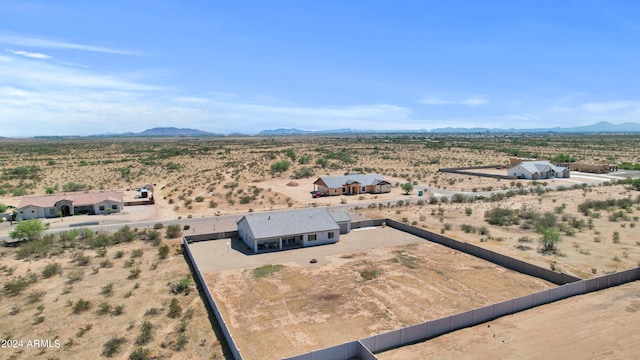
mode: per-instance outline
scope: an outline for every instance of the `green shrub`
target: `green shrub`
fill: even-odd
[[[78,300],[77,300],[73,306],[73,312],[74,314],[78,314],[82,312],[84,312],[90,309],[92,304],[89,300],[80,299]]]
[[[253,277],[256,279],[267,277],[276,272],[280,271],[284,266],[279,264],[275,265],[266,265],[253,269]]]
[[[102,355],[107,357],[111,357],[115,355],[120,350],[120,346],[126,341],[124,337],[112,337],[111,339],[104,344],[103,345],[103,350]]]
[[[159,257],[162,259],[166,259],[168,255],[170,250],[169,246],[165,244],[165,245],[160,246],[158,250]]]
[[[175,318],[179,317],[182,313],[182,308],[179,304],[178,300],[175,298],[173,298],[169,306],[169,310],[167,314],[167,316],[171,318]]]
[[[152,338],[152,334],[153,326],[149,321],[145,320],[142,324],[141,329],[141,333],[138,337],[135,342],[136,345],[144,345],[148,343]]]
[[[181,235],[182,231],[181,230],[180,225],[176,224],[172,225],[167,226],[165,234],[167,238],[171,239],[176,238],[177,238]]]
[[[45,266],[45,267],[42,272],[42,277],[45,278],[49,278],[55,275],[58,275],[62,273],[62,268],[60,264],[60,263],[55,262],[57,263],[51,263]]]

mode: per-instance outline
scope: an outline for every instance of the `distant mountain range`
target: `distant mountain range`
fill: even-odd
[[[187,128],[165,127],[157,127],[155,128],[147,129],[141,132],[136,133],[132,132],[128,132],[119,134],[110,134],[92,135],[92,137],[193,137],[216,136],[224,136],[222,135],[200,130]]]
[[[486,128],[481,127],[471,128],[455,127],[437,128],[430,130],[423,129],[417,130],[357,130],[345,128],[341,129],[311,131],[292,128],[281,128],[260,131],[256,136],[285,136],[318,135],[361,134],[462,134],[467,133],[471,134],[494,133],[636,133],[640,132],[640,123],[632,123],[614,124],[604,121],[590,125],[564,128],[560,127],[520,129]],[[107,134],[93,135],[89,137],[206,137],[221,136],[234,137],[251,136],[244,134],[236,133],[225,135],[195,129],[170,127],[156,127],[136,133],[132,132],[117,134]],[[68,136],[36,136],[36,138],[64,138]]]
[[[309,135],[332,134],[372,134],[377,133],[388,134],[411,133],[434,133],[441,134],[454,133],[458,134],[463,133],[631,133],[640,132],[640,123],[634,123],[613,124],[603,121],[591,125],[565,128],[558,127],[550,128],[511,129],[495,128],[485,128],[479,127],[475,128],[451,127],[428,130],[423,129],[419,130],[364,130],[342,129],[315,131],[302,130],[293,128],[287,129],[282,128],[270,130],[264,130],[257,134],[260,136],[285,135]]]

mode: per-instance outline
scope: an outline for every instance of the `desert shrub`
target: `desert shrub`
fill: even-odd
[[[118,316],[122,314],[123,314],[125,306],[126,305],[118,305],[113,308],[112,316]]]
[[[135,341],[136,345],[144,345],[148,343],[152,338],[152,334],[153,326],[149,321],[146,320],[142,323],[141,328],[141,332],[140,334]]]
[[[88,255],[84,255],[84,253],[80,252],[74,254],[73,258],[77,265],[82,266],[86,266],[90,263],[91,257]]]
[[[146,348],[138,347],[129,355],[128,359],[131,360],[145,360],[152,359],[151,350]]]
[[[271,174],[278,174],[286,171],[289,169],[290,163],[287,161],[281,161],[275,163],[271,165],[270,170]]]
[[[142,257],[143,253],[143,249],[133,249],[131,253],[131,258],[138,258]]]
[[[293,178],[296,179],[307,178],[311,177],[315,175],[315,170],[311,167],[303,167],[301,168],[293,171]]]
[[[247,204],[254,200],[255,198],[254,196],[246,195],[244,196],[242,196],[239,201],[240,204]]]
[[[114,255],[114,259],[118,259],[123,257],[124,255],[124,251],[122,250],[118,250]]]
[[[106,315],[110,313],[112,308],[110,304],[106,302],[102,302],[98,307],[98,309],[96,312],[96,314],[101,316]]]
[[[153,229],[158,230],[162,229],[163,227],[164,229],[164,225],[161,223],[156,223],[155,225],[154,223]]]
[[[118,353],[122,344],[126,341],[124,337],[113,337],[109,340],[104,344],[103,343],[103,348],[102,355],[107,357],[111,357]]]
[[[177,238],[181,235],[182,231],[181,230],[180,225],[176,224],[172,225],[167,226],[165,233],[166,237],[170,239]]]
[[[185,224],[183,227],[183,231],[189,230],[191,227],[189,224]]]
[[[125,225],[113,234],[113,244],[117,244],[125,242],[130,242],[134,240],[135,239],[135,235],[134,233],[128,225]]]
[[[28,273],[30,274],[17,276],[12,278],[3,285],[4,292],[10,296],[16,296],[26,289],[29,286],[37,281],[37,276],[32,273]]]
[[[497,207],[486,211],[484,215],[486,221],[491,225],[508,226],[515,224],[519,224],[520,219],[514,210],[506,208]]]
[[[195,199],[195,201],[201,203],[199,202],[204,202],[204,200],[205,200],[203,196],[197,196]]]
[[[254,278],[258,279],[270,276],[272,274],[281,270],[284,266],[279,264],[275,265],[266,265],[253,269],[252,273]]]
[[[189,292],[189,287],[192,281],[192,278],[188,275],[183,278],[178,281],[179,282],[173,283],[171,285],[171,290],[173,294],[178,294],[183,292],[186,294],[190,293]]]
[[[167,258],[168,255],[170,250],[169,246],[165,244],[159,247],[158,252],[160,258],[163,259]]]
[[[57,263],[51,263],[45,266],[45,267],[42,272],[42,277],[45,278],[49,278],[55,275],[63,273],[62,272],[62,268],[60,264],[60,263],[55,262]]]
[[[48,234],[41,237],[38,235],[29,240],[29,237],[36,235],[27,235],[28,240],[20,244],[20,246],[16,254],[16,259],[23,259],[32,256],[39,258],[46,257],[51,250],[54,240],[55,236],[52,234]],[[18,226],[25,224],[22,221]],[[18,238],[24,238],[22,235]],[[13,237],[15,235],[10,235]]]
[[[135,268],[130,269],[128,279],[133,279],[138,277],[141,272],[141,270],[139,267],[135,267]]]
[[[113,238],[110,234],[103,232],[101,232],[87,239],[87,244],[88,244],[90,248],[104,248],[109,246],[113,244]]]
[[[44,291],[34,291],[30,293],[29,293],[27,297],[26,303],[28,304],[32,304],[41,301],[42,299],[46,294],[46,292]]]
[[[87,187],[85,184],[72,182],[65,183],[62,187],[63,192],[73,192],[85,190]]]
[[[107,253],[108,252],[106,248],[102,247],[104,248],[98,248],[96,251],[96,256],[99,257],[105,257]]]
[[[219,205],[218,204],[216,201],[212,200],[210,200],[209,204],[209,208],[215,208]]]
[[[179,301],[175,298],[174,297],[171,301],[167,315],[167,316],[171,318],[175,318],[179,317],[182,313],[182,308],[179,304]]]
[[[102,295],[109,296],[113,294],[113,283],[111,282],[109,282],[101,288],[101,292],[100,292]]]
[[[92,304],[90,300],[78,299],[73,306],[73,312],[74,314],[78,314],[86,311],[90,309]]]
[[[380,275],[380,271],[377,269],[364,269],[359,272],[362,279],[365,281],[371,280],[376,278]]]
[[[474,233],[476,232],[476,228],[474,226],[467,224],[463,224],[462,226],[461,224],[461,229],[466,233]]]
[[[161,233],[158,231],[154,230],[150,230],[146,235],[148,240],[152,242],[152,245],[156,246],[160,244],[161,242]]]
[[[84,276],[84,274],[83,270],[79,269],[77,269],[67,274],[68,283],[73,283],[82,280]]]

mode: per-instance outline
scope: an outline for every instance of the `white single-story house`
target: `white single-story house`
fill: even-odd
[[[365,193],[379,194],[380,193],[387,193],[391,191],[391,184],[385,180],[383,176],[379,174],[351,174],[343,176],[323,176],[317,179],[314,183],[315,191],[319,191],[326,196],[339,195],[351,195]]]
[[[59,213],[65,216],[84,214],[96,215],[120,212],[124,206],[124,195],[120,192],[105,192],[101,193],[84,193],[27,197],[22,198],[17,211],[18,217],[24,220],[36,218],[51,218],[58,217]]]
[[[556,178],[570,178],[570,171],[568,168],[555,166],[548,161],[525,161],[513,166],[508,169],[508,176],[512,176],[517,178],[533,180]]]
[[[311,209],[257,213],[252,213],[244,216],[237,222],[238,236],[250,248],[256,253],[263,251],[312,246],[334,243],[338,242],[340,234],[350,231],[350,219],[347,214],[338,212],[332,213],[325,209]]]

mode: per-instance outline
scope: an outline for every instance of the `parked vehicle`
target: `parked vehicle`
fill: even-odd
[[[316,198],[324,196],[324,194],[322,192],[318,191],[312,191],[311,194],[313,198]]]

